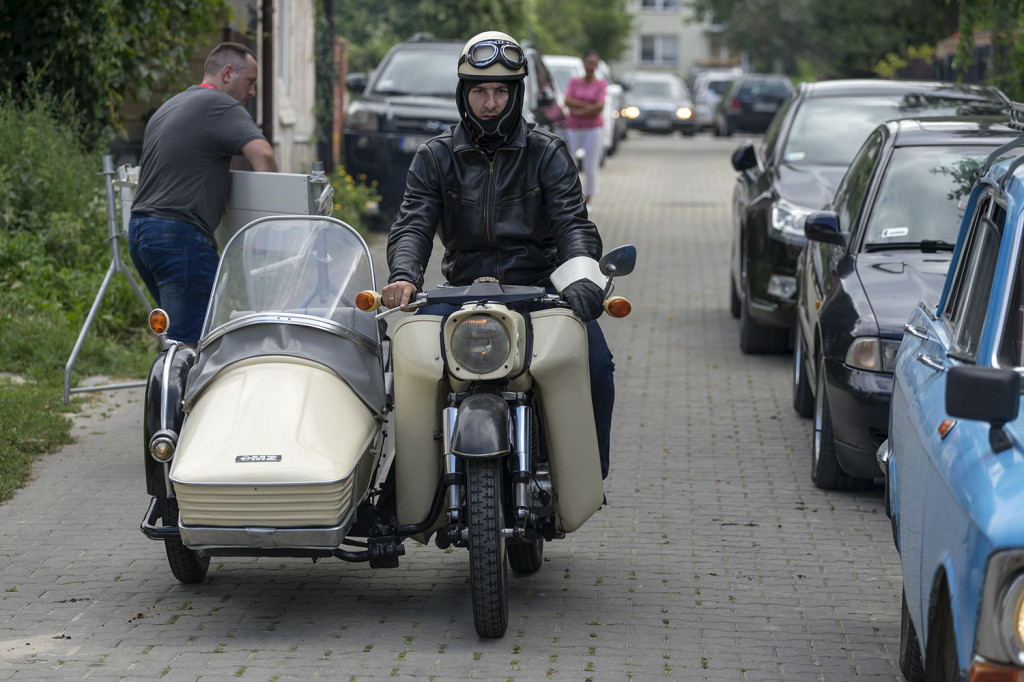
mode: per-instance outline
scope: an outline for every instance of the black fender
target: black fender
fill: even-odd
[[[147,493],[162,498],[169,496],[165,484],[164,466],[149,455],[150,441],[160,431],[171,432],[176,442],[184,420],[184,408],[183,401],[188,374],[195,362],[195,352],[187,346],[176,344],[159,354],[152,364],[147,382],[144,409],[143,453],[146,475]]]
[[[506,401],[497,395],[490,393],[478,393],[465,398],[459,406],[453,430],[452,443],[452,453],[459,457],[480,458],[492,458],[504,456],[510,452],[509,431],[509,407]]]

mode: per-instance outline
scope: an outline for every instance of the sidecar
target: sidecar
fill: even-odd
[[[211,556],[268,556],[319,557],[353,553],[340,549],[362,508],[373,506],[383,447],[386,400],[379,328],[375,319],[355,307],[358,292],[376,288],[369,250],[357,232],[341,221],[323,216],[279,216],[257,219],[237,232],[225,246],[198,349],[171,342],[153,364],[147,387],[144,426],[147,489],[152,498],[141,528],[148,537],[164,541],[173,574],[184,583],[203,580]]]

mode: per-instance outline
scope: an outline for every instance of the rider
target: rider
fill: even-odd
[[[384,306],[406,306],[421,287],[436,231],[445,248],[441,268],[449,284],[466,285],[481,277],[493,277],[503,284],[550,286],[550,275],[559,264],[578,256],[599,259],[603,245],[594,222],[590,221],[576,166],[561,138],[524,120],[522,113],[528,64],[521,46],[507,34],[490,30],[472,37],[465,45],[459,58],[456,100],[462,121],[418,147],[410,167],[403,203],[388,238],[389,284],[382,289]],[[603,477],[608,475],[611,419],[614,400],[612,356],[596,319],[603,311],[603,290],[587,278],[567,285],[560,294],[587,325],[592,393]]]

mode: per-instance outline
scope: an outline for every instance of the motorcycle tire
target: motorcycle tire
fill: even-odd
[[[503,534],[504,520],[502,500],[502,466],[500,460],[470,460],[466,463],[467,508],[469,539],[471,596],[475,629],[480,636],[486,638],[501,638],[505,633],[508,622],[508,588],[505,539]]]
[[[526,575],[535,573],[541,568],[543,560],[544,538],[536,538],[531,541],[527,540],[508,542],[506,549],[509,564],[515,573]]]
[[[164,540],[167,559],[173,575],[180,582],[186,584],[199,584],[206,578],[211,557],[200,557],[197,552],[184,546],[179,538],[168,538]],[[164,512],[162,520],[164,527],[177,525],[178,509],[176,499],[169,498],[164,500]]]

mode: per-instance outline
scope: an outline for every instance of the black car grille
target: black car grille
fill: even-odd
[[[664,110],[648,110],[646,115],[648,119],[653,120],[671,120],[672,116],[671,112]]]
[[[417,118],[395,118],[393,122],[395,132],[430,136],[438,134],[442,132],[450,125],[457,122],[458,119],[449,120],[433,118],[429,119]]]

